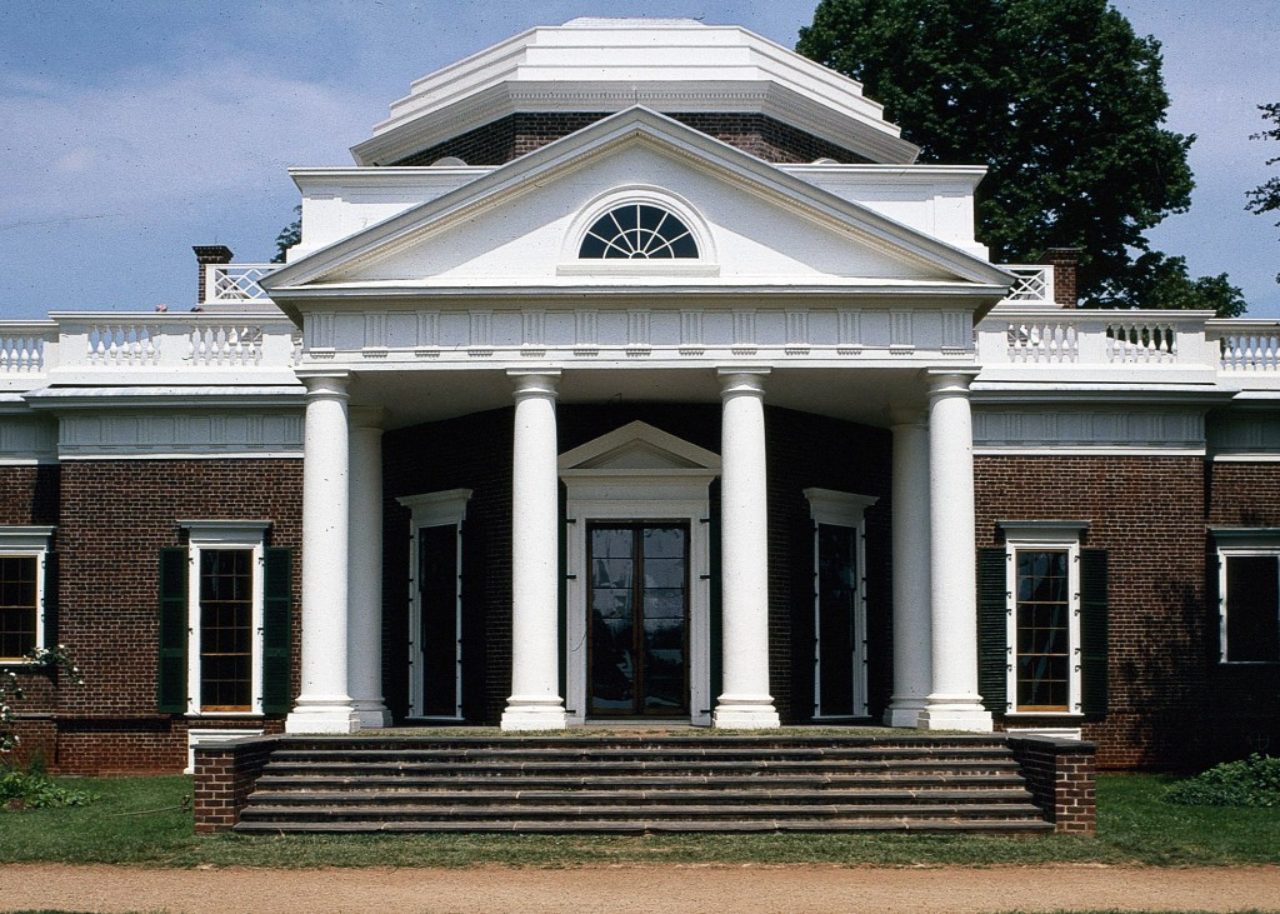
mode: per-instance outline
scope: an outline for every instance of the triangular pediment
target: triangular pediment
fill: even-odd
[[[718,473],[720,468],[720,456],[716,454],[648,424],[637,420],[561,454],[557,461],[561,472],[590,471],[644,472],[663,471],[697,471]]]
[[[671,271],[652,261],[641,271],[591,270],[590,265],[574,264],[572,228],[592,201],[620,187],[642,186],[670,193],[704,215],[711,248],[700,260],[693,285],[722,285],[755,280],[800,286],[809,281],[946,284],[989,287],[997,299],[1009,277],[982,259],[824,190],[660,114],[638,107],[607,118],[497,169],[441,197],[412,208],[287,265],[262,282],[278,302],[307,298],[311,293],[377,294],[394,290],[579,288],[583,286],[658,285],[674,276],[687,285],[690,263],[675,264]]]

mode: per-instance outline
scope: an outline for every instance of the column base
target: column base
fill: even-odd
[[[567,716],[561,699],[557,697],[551,699],[539,698],[533,699],[510,696],[500,722],[500,728],[505,731],[561,730],[567,728]]]
[[[883,717],[883,722],[886,726],[898,728],[915,728],[919,726],[919,717],[926,707],[926,701],[922,699],[903,699],[891,698],[890,704]]]
[[[917,727],[923,730],[953,730],[988,733],[993,732],[993,721],[991,713],[984,708],[977,696],[931,695],[926,699],[926,707],[919,713]]]
[[[768,729],[779,728],[781,724],[771,696],[766,695],[759,698],[721,695],[712,714],[712,726],[716,728],[737,729]]]
[[[391,714],[381,699],[358,699],[353,701],[353,708],[356,718],[361,729],[389,727],[392,723]]]
[[[285,719],[285,732],[292,734],[348,734],[360,729],[360,722],[349,698],[344,696],[340,698],[299,700],[293,711]]]

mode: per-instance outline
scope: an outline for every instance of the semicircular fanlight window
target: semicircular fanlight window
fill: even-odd
[[[588,230],[580,246],[579,257],[585,259],[651,259],[698,258],[697,244],[685,223],[672,213],[659,207],[641,203],[632,203],[617,207],[597,219]]]

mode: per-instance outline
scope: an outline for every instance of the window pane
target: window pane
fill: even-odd
[[[585,235],[578,256],[583,259],[609,258],[613,259],[698,258],[697,245],[685,224],[673,214],[659,207],[646,204],[626,204],[615,209],[596,220]]]
[[[36,646],[37,618],[37,558],[33,556],[0,556],[0,657],[11,658],[22,657]]]
[[[1070,655],[1069,618],[1070,607],[1069,554],[1066,550],[1021,550],[1016,551],[1016,684],[1016,706],[1018,710],[1064,711],[1069,709],[1069,683]]]
[[[1226,624],[1227,661],[1280,661],[1280,619],[1278,613],[1280,590],[1276,556],[1233,556],[1227,558]]]
[[[201,622],[200,701],[202,710],[249,711],[252,706],[252,669],[253,551],[248,549],[207,549],[200,552],[200,616]]]

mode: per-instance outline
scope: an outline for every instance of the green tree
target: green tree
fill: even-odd
[[[904,136],[921,147],[921,161],[957,164],[979,162],[990,168],[977,194],[978,231],[997,262],[1025,262],[1053,245],[1082,248],[1079,293],[1089,306],[1210,307],[1225,315],[1244,310],[1240,294],[1221,276],[1191,280],[1182,260],[1152,252],[1144,233],[1168,215],[1188,209],[1193,182],[1186,154],[1194,139],[1163,128],[1168,99],[1163,83],[1159,41],[1136,35],[1128,21],[1104,0],[821,0],[811,26],[801,29],[797,51],[863,83],[867,95],[885,105],[887,118],[902,125]],[[1158,291],[1164,299],[1145,297]]]
[[[1248,202],[1245,206],[1247,210],[1256,214],[1280,212],[1280,176],[1275,176],[1247,193]],[[1270,129],[1251,135],[1250,139],[1268,139],[1280,141],[1280,102],[1258,106],[1264,120],[1276,125]],[[1267,166],[1280,164],[1280,155],[1266,160]],[[1276,281],[1280,283],[1280,272],[1276,277]],[[1275,225],[1280,228],[1280,220]]]
[[[301,241],[301,205],[294,207],[295,220],[280,231],[275,241],[277,252],[271,259],[271,263],[284,263],[289,249]]]

